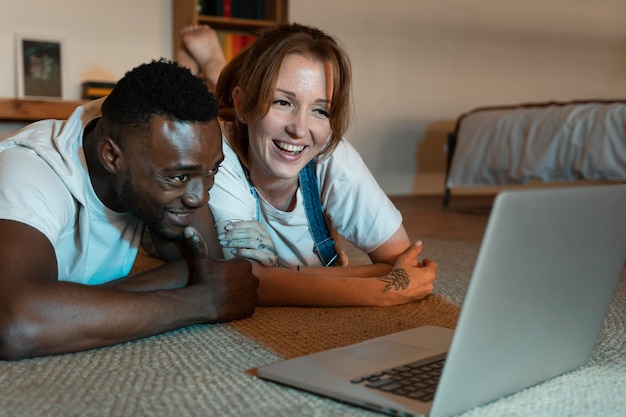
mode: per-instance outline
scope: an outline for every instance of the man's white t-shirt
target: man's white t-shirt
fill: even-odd
[[[402,223],[401,214],[380,187],[358,153],[348,141],[342,140],[333,153],[317,163],[316,174],[320,187],[321,199],[324,213],[335,231],[359,248],[368,253],[379,247],[397,231]],[[258,193],[261,220],[257,218],[257,200],[251,192],[244,170],[235,153],[223,137],[223,149],[225,158],[215,178],[215,186],[211,189],[209,202],[219,234],[228,222],[234,220],[259,220],[265,225],[277,249],[280,259],[291,265],[304,265],[313,266],[322,264],[313,250],[314,244],[309,228],[300,187],[296,196],[297,201],[295,209],[289,212],[277,210]],[[230,248],[223,248],[224,255],[228,258],[233,256]]]
[[[101,99],[77,108],[67,121],[55,120],[44,120],[32,124],[0,142],[0,218],[24,223],[38,230],[46,236],[54,248],[57,260],[59,280],[95,285],[126,276],[132,267],[137,254],[143,232],[143,223],[132,214],[115,212],[109,209],[100,201],[92,187],[83,151],[83,133],[86,125],[100,116]]]

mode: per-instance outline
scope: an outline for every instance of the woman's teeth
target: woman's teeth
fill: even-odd
[[[275,142],[276,146],[280,148],[281,150],[292,153],[297,154],[299,154],[304,148],[304,146],[299,146],[286,143],[282,142]]]

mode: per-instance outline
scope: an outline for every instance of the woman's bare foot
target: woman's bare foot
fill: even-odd
[[[224,54],[216,31],[206,25],[191,25],[182,29],[180,33],[181,35],[182,47],[178,57],[179,64],[189,68],[193,74],[203,74],[210,88],[214,89],[221,71],[226,63]]]

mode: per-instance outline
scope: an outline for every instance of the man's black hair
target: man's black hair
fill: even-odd
[[[126,73],[124,77],[119,80],[110,94],[105,100],[101,109],[106,130],[113,135],[120,129],[141,129],[150,123],[153,116],[160,115],[173,120],[191,122],[209,122],[217,117],[217,104],[213,95],[203,81],[188,70],[171,61],[162,58],[138,66]]]

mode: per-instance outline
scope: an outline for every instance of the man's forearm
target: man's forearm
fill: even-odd
[[[187,265],[184,260],[178,260],[163,264],[153,269],[140,272],[130,276],[104,284],[103,287],[112,288],[129,291],[143,291],[166,290],[181,288],[187,285],[189,275]]]
[[[97,287],[90,287],[79,284],[61,282],[42,286],[35,290],[29,291],[29,296],[17,302],[12,314],[1,318],[6,324],[0,343],[0,355],[4,359],[11,359],[71,352],[115,344],[160,333],[177,328],[205,321],[198,312],[202,310],[189,301],[191,297],[183,295],[187,288],[167,291],[131,292],[113,288]]]

